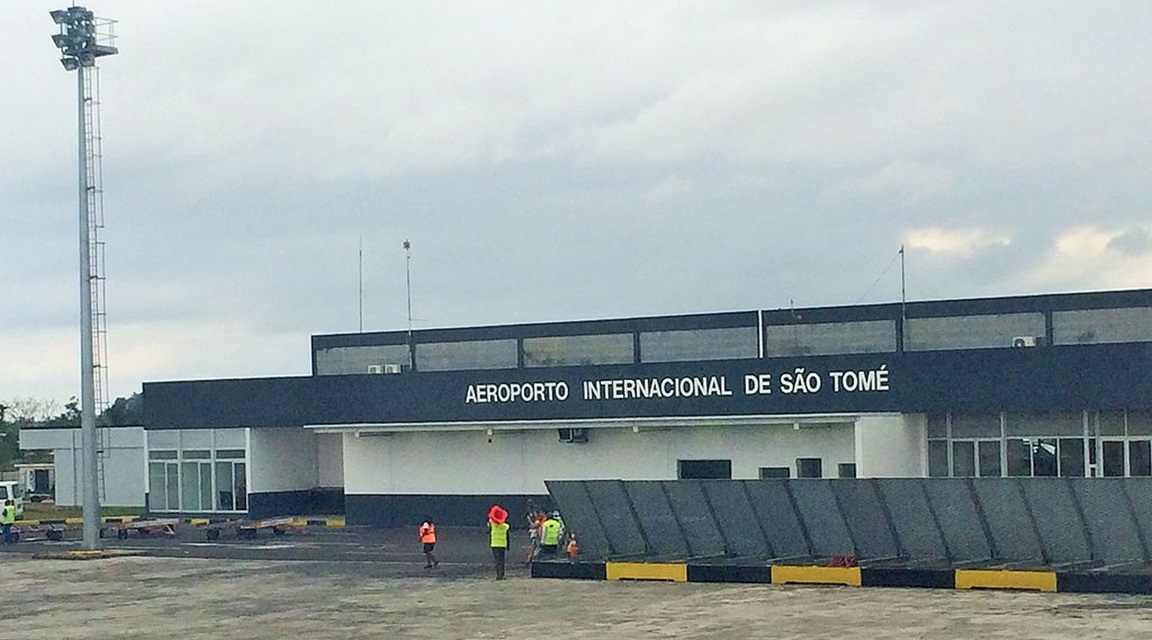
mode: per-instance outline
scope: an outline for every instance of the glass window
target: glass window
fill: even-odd
[[[246,445],[246,429],[242,428],[222,428],[213,430],[213,448],[218,450],[223,449],[243,449]]]
[[[1015,477],[1024,477],[1032,475],[1031,460],[1031,444],[1028,440],[1017,438],[1006,439],[1007,475]]]
[[[179,434],[179,430],[152,430],[146,432],[147,443],[150,450],[175,450],[180,448]]]
[[[182,453],[182,457],[186,460],[197,459],[211,459],[211,452],[207,450],[184,450]]]
[[[1152,475],[1152,453],[1149,440],[1133,440],[1129,442],[1129,476],[1148,476]]]
[[[199,463],[200,485],[200,501],[201,509],[206,511],[212,509],[213,499],[212,474],[212,467],[211,463]]]
[[[731,479],[731,460],[678,460],[678,479]]]
[[[604,335],[570,336],[527,338],[523,339],[524,359],[524,367],[539,367],[608,364],[628,364],[634,362],[633,338],[631,334],[610,334]]]
[[[1033,465],[1033,475],[1038,477],[1043,476],[1056,476],[1058,471],[1057,460],[1057,440],[1052,438],[1040,438],[1033,441],[1032,451]]]
[[[856,478],[856,463],[838,463],[838,478]]]
[[[216,451],[215,457],[218,459],[241,459],[245,458],[245,451],[242,449],[222,449]]]
[[[1001,470],[1001,444],[999,440],[992,441],[987,440],[978,442],[979,475],[983,477],[999,477],[1002,475]]]
[[[1044,314],[1037,313],[1024,313],[964,316],[932,318],[909,318],[906,323],[906,338],[904,346],[906,351],[1012,347],[1013,338],[1023,336],[1043,337],[1045,333]]]
[[[823,478],[822,465],[822,459],[818,458],[796,458],[797,474],[798,478]]]
[[[953,459],[952,472],[953,477],[971,477],[976,475],[974,448],[975,443],[971,441],[952,441],[952,448]]]
[[[759,470],[759,477],[762,479],[787,479],[791,477],[791,469],[788,467],[761,467]]]
[[[754,358],[759,356],[757,344],[758,337],[756,327],[743,327],[647,332],[640,333],[640,350],[642,362],[662,362]]]
[[[216,509],[222,511],[231,511],[235,509],[234,498],[233,475],[232,462],[215,462],[215,475],[217,491]]]
[[[945,414],[929,414],[926,420],[927,432],[928,438],[947,438],[947,425],[946,421],[947,417]]]
[[[1152,435],[1152,412],[1133,410],[1127,411],[1127,427],[1128,435]]]
[[[347,347],[336,347],[325,349],[320,349],[315,352],[315,363],[317,375],[352,374],[369,374],[369,366],[376,367],[391,364],[406,366],[410,364],[408,344],[398,345],[378,345]]]
[[[1084,448],[1084,440],[1081,438],[1063,438],[1059,440],[1060,476],[1065,477],[1083,477],[1085,473]]]
[[[997,412],[992,414],[952,414],[951,434],[953,438],[961,438],[1000,437],[1001,433],[1000,416]]]
[[[1083,436],[1084,429],[1082,411],[1070,412],[1005,413],[1005,434],[1013,436]]]
[[[155,511],[164,511],[168,510],[168,505],[166,487],[166,478],[165,463],[161,462],[149,463],[149,509]]]
[[[1125,443],[1122,441],[1116,441],[1104,440],[1102,444],[1103,470],[1103,476],[1110,477],[1121,477],[1125,475]]]
[[[181,495],[182,500],[181,505],[181,511],[200,511],[200,491],[199,470],[200,464],[195,462],[187,462],[181,464],[181,474],[182,478]]]
[[[176,460],[178,456],[178,451],[159,451],[153,450],[149,452],[149,460]]]
[[[824,355],[833,354],[894,352],[896,348],[896,325],[894,320],[878,320],[853,322],[775,325],[766,325],[764,329],[765,350],[766,356]]]
[[[416,344],[417,369],[423,371],[438,371],[517,368],[517,343],[515,339]]]
[[[180,508],[180,487],[179,483],[180,477],[179,463],[164,463],[165,469],[166,479],[164,484],[166,493],[167,510],[172,511],[178,511]]]
[[[1085,344],[1147,341],[1152,340],[1152,308],[1144,307],[1122,308],[1064,311],[1053,312],[1053,339],[1056,344]]]
[[[949,477],[948,456],[948,442],[945,440],[931,440],[928,444],[928,455],[929,477]]]
[[[236,511],[247,511],[246,476],[246,464],[242,462],[237,462],[233,464],[234,474],[234,485],[236,494],[235,498],[236,502]]]
[[[1121,436],[1125,435],[1125,417],[1123,411],[1100,411],[1097,415],[1098,434],[1102,436]]]

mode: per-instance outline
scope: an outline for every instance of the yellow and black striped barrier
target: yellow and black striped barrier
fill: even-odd
[[[1049,569],[1022,570],[990,567],[977,569],[920,569],[893,567],[872,568],[817,565],[764,565],[620,562],[544,561],[531,564],[531,577],[539,578],[610,580],[651,580],[696,583],[741,583],[787,585],[823,585],[832,586],[1020,590],[1072,593],[1113,593],[1152,594],[1152,574],[1134,573],[1111,573],[1106,571],[1062,572]]]

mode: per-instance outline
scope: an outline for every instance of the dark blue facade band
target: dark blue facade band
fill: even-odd
[[[554,508],[548,495],[519,494],[515,495],[448,495],[414,494],[372,495],[348,494],[345,498],[345,514],[347,526],[362,525],[377,527],[415,527],[426,517],[431,517],[437,524],[447,526],[484,526],[489,508],[494,504],[499,504],[509,512],[509,522],[513,528],[527,528],[526,516],[531,506],[548,510]]]
[[[1152,343],[1109,344],[826,356],[475,371],[415,372],[398,375],[345,375],[144,383],[145,423],[147,429],[187,428],[272,427],[323,425],[565,420],[895,412],[1100,410],[1152,408]],[[691,389],[681,386],[684,380],[704,386]],[[647,384],[647,398],[638,388]]]
[[[274,516],[336,514],[343,513],[344,507],[343,489],[309,489],[290,491],[248,493],[248,518],[265,518]]]

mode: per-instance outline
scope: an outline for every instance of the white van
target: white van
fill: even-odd
[[[23,518],[24,510],[24,496],[23,487],[19,481],[2,481],[0,484],[0,507],[8,500],[12,498],[15,502],[15,515],[18,520]]]

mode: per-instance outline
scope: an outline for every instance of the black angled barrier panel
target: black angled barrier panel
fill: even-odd
[[[578,535],[584,562],[628,559],[687,563],[698,580],[764,581],[764,566],[784,564],[860,565],[864,584],[897,586],[941,586],[954,569],[1045,569],[1071,590],[1130,590],[1149,582],[1115,576],[1145,574],[1152,535],[1152,478],[953,478],[891,479],[826,480],[550,481],[547,485],[569,528]],[[750,572],[733,573],[733,567],[760,567]]]
[[[773,556],[773,552],[766,534],[762,529],[745,489],[746,482],[713,481],[701,483],[701,487],[718,520],[725,547],[726,555],[741,558],[758,558],[765,559]]]
[[[901,478],[877,480],[875,485],[892,520],[892,524],[896,535],[900,556],[922,563],[936,564],[941,562],[948,563],[950,555],[942,534],[928,503],[923,484],[920,479]]]
[[[655,481],[634,481],[623,485],[631,502],[632,508],[643,530],[644,537],[648,544],[649,554],[659,557],[684,558],[691,554],[687,541],[665,493],[664,483]]]
[[[693,557],[715,557],[727,555],[721,523],[702,489],[702,483],[727,482],[712,480],[695,480],[663,484],[667,496],[677,515],[677,519],[686,538]]]
[[[884,558],[895,558],[900,555],[893,533],[893,527],[885,506],[878,495],[875,480],[830,480],[833,492],[837,500],[838,507],[849,530],[860,557],[879,559]]]
[[[770,546],[775,558],[800,557],[809,557],[811,553],[804,529],[795,510],[788,487],[791,481],[785,480],[764,480],[760,481],[742,481],[759,520],[762,530],[767,534]]]
[[[609,543],[604,531],[602,523],[594,508],[584,482],[549,482],[545,484],[557,505],[561,505],[565,525],[569,530],[579,532],[578,543],[585,557],[600,558],[612,556],[616,553]]]
[[[622,481],[586,481],[584,485],[612,551],[611,557],[639,557],[652,553],[638,523]],[[563,515],[564,504],[557,501]],[[579,530],[575,530],[579,539],[583,535]]]
[[[788,482],[797,508],[800,513],[803,525],[811,542],[814,556],[824,558],[835,556],[858,556],[857,551],[843,516],[838,506],[829,480],[804,479]]]
[[[1047,564],[1053,566],[1091,563],[1093,559],[1092,549],[1085,524],[1070,483],[1054,478],[1037,478],[1018,481],[1039,536]]]
[[[969,564],[989,562],[994,556],[990,536],[977,509],[969,483],[963,479],[930,478],[922,481],[930,511],[937,523],[949,551],[949,561],[953,563]]]
[[[1097,478],[1090,482],[1075,482],[1071,485],[1090,535],[1091,545],[1091,559],[1101,561],[1108,565],[1117,565],[1144,562],[1146,557],[1137,523],[1129,507],[1124,488],[1125,478]]]
[[[977,506],[992,538],[993,546],[996,550],[995,560],[1008,563],[1031,564],[1039,566],[1045,564],[1045,559],[1032,517],[1024,500],[1017,478],[983,478],[970,480],[973,491],[978,501]]]

